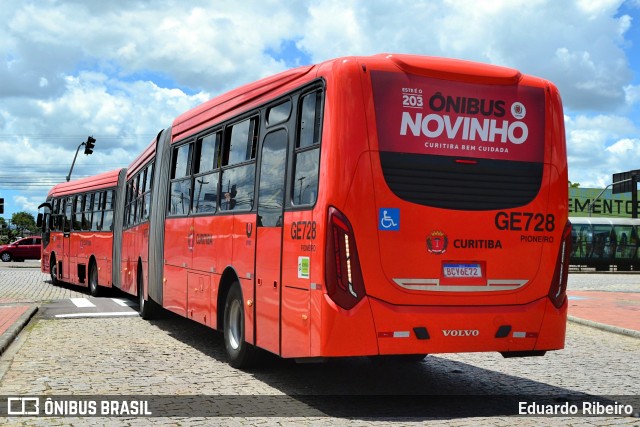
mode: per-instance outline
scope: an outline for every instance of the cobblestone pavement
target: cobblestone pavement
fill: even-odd
[[[0,360],[0,396],[23,395],[57,396],[62,395],[143,395],[176,396],[219,395],[223,403],[246,412],[246,417],[127,418],[0,418],[2,425],[227,425],[453,425],[458,426],[567,425],[572,426],[639,425],[640,419],[631,417],[589,418],[572,417],[544,418],[507,417],[497,408],[489,408],[489,413],[482,416],[435,419],[396,418],[392,416],[370,419],[364,414],[348,418],[341,415],[338,404],[332,405],[322,401],[358,394],[380,394],[392,396],[425,395],[471,395],[469,402],[494,395],[517,396],[601,396],[610,397],[640,394],[640,366],[638,362],[639,339],[569,323],[565,350],[552,352],[541,358],[505,359],[493,353],[433,355],[418,363],[384,363],[364,358],[344,359],[323,364],[297,364],[291,361],[273,360],[257,370],[245,372],[233,369],[225,362],[223,341],[220,334],[195,323],[168,314],[163,318],[147,322],[137,317],[50,320],[36,317]],[[68,298],[73,291],[86,296],[81,290],[58,288],[46,284],[50,291],[36,291],[47,298]],[[192,402],[174,398],[175,411],[186,410],[199,415],[202,409]],[[14,278],[14,287],[34,276],[34,281],[47,279],[37,271],[13,271],[24,278]],[[253,407],[255,396],[268,396],[276,400],[257,401],[264,407]],[[4,295],[5,277],[0,269],[0,295]],[[380,399],[371,403],[371,412],[379,410]],[[458,397],[455,402],[466,403]]]
[[[7,302],[44,302],[53,300],[86,296],[86,288],[78,287],[69,285],[57,286],[52,286],[49,281],[49,276],[40,272],[39,265],[26,261],[22,263],[14,263],[0,264],[0,303]],[[10,266],[12,264],[17,266]]]

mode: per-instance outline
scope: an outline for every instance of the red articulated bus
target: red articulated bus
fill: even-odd
[[[143,284],[148,282],[148,268],[150,221],[150,214],[152,210],[151,189],[154,176],[155,142],[150,145],[144,151],[127,169],[126,182],[123,188],[122,198],[123,202],[123,226],[121,247],[116,248],[115,258],[121,259],[118,287],[122,290],[130,294],[139,296],[140,310],[147,317],[147,310],[144,306],[145,302]]]
[[[168,129],[161,132],[151,146],[128,168],[119,287],[139,296],[145,317],[155,304],[223,332],[230,364],[241,368],[255,361],[258,347],[286,358],[316,358],[395,354],[414,361],[428,353],[498,351],[506,357],[539,355],[564,347],[567,310],[566,289],[571,232],[568,220],[567,169],[562,103],[554,84],[507,68],[456,60],[408,55],[383,54],[367,57],[345,57],[287,71],[231,91],[179,116]]]
[[[117,190],[119,180],[124,182],[124,168],[91,177],[55,185],[49,193],[46,202],[40,206],[46,208],[43,224],[42,255],[42,271],[50,274],[52,283],[64,282],[88,287],[92,295],[97,296],[101,286],[111,287],[114,282],[113,272],[118,270],[118,266],[113,265],[113,247],[119,245],[120,238],[118,232],[121,228],[115,225],[121,222],[117,208]]]

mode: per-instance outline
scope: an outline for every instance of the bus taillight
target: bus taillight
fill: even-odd
[[[548,295],[556,308],[560,308],[563,304],[565,300],[568,277],[569,263],[569,259],[571,248],[571,225],[568,221],[563,232],[561,244],[551,285]]]
[[[329,207],[328,228],[326,251],[326,286],[329,297],[339,306],[348,310],[355,306],[365,296],[365,291],[354,234],[351,225],[345,215],[333,207]]]

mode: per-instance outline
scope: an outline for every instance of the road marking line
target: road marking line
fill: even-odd
[[[117,304],[124,307],[129,307],[137,305],[131,301],[122,299],[114,298],[112,298],[112,302],[113,301]]]
[[[70,298],[71,301],[76,307],[80,308],[84,308],[97,307],[92,303],[86,298]]]
[[[54,316],[57,318],[64,318],[87,317],[99,317],[122,316],[138,316],[140,313],[133,311],[129,311],[125,312],[110,312],[88,313],[82,313],[60,314]]]

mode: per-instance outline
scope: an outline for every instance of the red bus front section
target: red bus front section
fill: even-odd
[[[124,170],[120,169],[94,176],[56,185],[49,193],[47,200],[48,211],[45,217],[41,266],[42,271],[50,274],[54,283],[58,281],[90,287],[93,279],[93,293],[98,293],[98,287],[111,287],[114,283],[113,277],[114,217],[117,207],[115,190],[118,185],[118,180]]]
[[[499,351],[506,355],[535,355],[564,346],[567,305],[565,293],[569,236],[567,196],[567,170],[562,105],[556,88],[547,81],[523,75],[515,70],[460,61],[408,56],[383,55],[334,63],[325,71],[327,84],[321,166],[322,181],[315,221],[325,224],[325,269],[314,273],[324,276],[322,292],[312,293],[313,323],[320,318],[312,344],[312,355],[331,356],[485,351]]]

